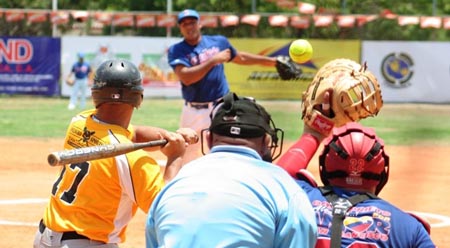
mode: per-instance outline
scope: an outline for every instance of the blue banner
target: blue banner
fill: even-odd
[[[48,96],[59,95],[59,85],[61,57],[61,42],[60,38],[39,37],[8,37],[0,36],[0,93],[9,94],[44,95]]]

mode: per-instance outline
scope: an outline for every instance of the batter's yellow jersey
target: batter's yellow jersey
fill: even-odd
[[[150,158],[146,152],[142,150],[136,151],[114,157],[72,164],[63,166],[53,186],[49,203],[45,211],[43,221],[48,228],[59,232],[74,231],[91,239],[111,243],[120,243],[125,241],[125,233],[127,225],[135,214],[138,207],[146,213],[155,197],[164,185],[163,178],[158,165],[154,159]],[[64,149],[70,149],[91,146],[120,143],[129,143],[134,134],[132,126],[126,129],[116,125],[101,123],[92,118],[95,109],[80,113],[72,119],[66,134]]]

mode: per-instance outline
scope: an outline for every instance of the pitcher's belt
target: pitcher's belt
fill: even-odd
[[[212,106],[213,106],[219,102],[222,98],[220,98],[214,101],[208,102],[189,102],[185,101],[185,105],[196,109],[207,109]]]
[[[82,239],[86,239],[89,240],[89,238],[85,236],[79,234],[74,231],[70,231],[68,232],[63,232],[63,234],[61,238],[61,240]],[[39,232],[42,234],[44,231],[46,227],[41,218],[41,220],[39,224]]]

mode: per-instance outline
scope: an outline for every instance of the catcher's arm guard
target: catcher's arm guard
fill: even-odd
[[[317,73],[311,83],[303,94],[302,99],[302,117],[306,125],[307,125],[325,136],[329,134],[334,126],[339,127],[351,121],[355,122],[367,117],[377,115],[383,104],[380,86],[375,76],[368,70],[366,65],[361,65],[349,59],[335,59],[324,65]],[[324,101],[325,92],[329,92],[331,97],[330,106],[331,113],[327,116],[322,113],[317,106],[321,105]]]
[[[297,173],[302,169],[306,169],[310,161],[319,147],[320,143],[318,139],[314,136],[308,133],[304,133],[297,142],[290,147],[287,152],[282,155],[277,162],[277,164],[289,173],[292,177],[297,178]]]
[[[291,80],[298,79],[301,77],[302,71],[298,64],[297,64],[288,57],[286,56],[278,56],[276,61],[276,65],[275,66],[278,74],[282,80]]]

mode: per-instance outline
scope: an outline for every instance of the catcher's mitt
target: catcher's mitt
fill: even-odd
[[[276,69],[279,75],[282,80],[288,80],[297,79],[301,77],[302,71],[299,66],[298,64],[297,64],[288,57],[286,56],[278,56],[277,58],[276,65]]]
[[[354,61],[349,59],[336,59],[327,63],[319,69],[314,78],[302,96],[302,118],[305,124],[322,134],[327,136],[331,131],[334,126],[339,127],[350,121],[358,121],[364,118],[377,115],[383,104],[380,87],[376,78],[367,68],[366,64],[361,65]],[[330,92],[330,113],[326,116],[321,109],[324,102],[324,95],[326,91]]]

